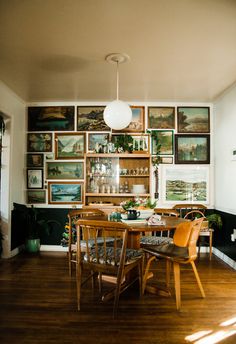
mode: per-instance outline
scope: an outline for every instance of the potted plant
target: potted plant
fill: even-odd
[[[220,215],[216,213],[211,213],[213,214],[206,215],[206,219],[208,220],[209,228],[220,229],[221,229],[223,224],[222,223],[222,219]]]
[[[51,233],[55,224],[61,226],[59,222],[55,220],[48,220],[44,219],[43,215],[44,215],[42,210],[34,207],[35,206],[28,207],[24,205],[14,203],[14,208],[20,211],[23,218],[24,218],[26,226],[25,230],[26,240],[25,247],[28,252],[38,252],[40,249],[40,238],[43,232],[48,235]]]
[[[114,145],[118,153],[129,152],[127,153],[132,153],[133,149],[133,139],[131,135],[123,134],[125,135],[117,135],[115,136],[115,140]]]

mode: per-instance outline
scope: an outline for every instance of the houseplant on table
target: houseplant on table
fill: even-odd
[[[156,201],[153,202],[150,198],[146,198],[134,197],[135,198],[125,201],[121,202],[120,204],[122,207],[126,212],[129,210],[134,209],[139,211],[140,213],[140,218],[146,218],[150,217],[153,213],[153,210],[156,206]]]
[[[24,219],[26,225],[25,232],[26,239],[25,246],[27,251],[32,253],[40,251],[40,238],[43,233],[50,235],[55,225],[60,226],[62,225],[58,221],[54,220],[46,220],[44,217],[44,211],[33,206],[29,207],[25,205],[18,204],[14,203],[14,208],[21,212],[21,215]]]

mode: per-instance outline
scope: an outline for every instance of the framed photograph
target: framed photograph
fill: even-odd
[[[162,175],[163,186],[162,190],[164,202],[176,203],[209,203],[209,168],[206,166],[174,166],[163,166]]]
[[[187,134],[183,135],[179,134],[175,136],[175,164],[210,164],[210,135],[198,135],[200,134],[194,135]]]
[[[173,155],[173,131],[171,130],[158,130],[157,132],[156,130],[158,141],[161,146],[160,151],[160,155]],[[152,150],[151,154],[154,155],[157,153],[157,148],[155,139],[152,136]]]
[[[48,133],[28,133],[27,136],[27,151],[30,152],[51,152],[52,150],[52,134]]]
[[[123,129],[118,131],[114,130],[114,132],[127,132],[131,133],[136,132],[144,132],[145,128],[145,107],[143,106],[130,106],[132,111],[132,119],[130,123],[127,127]]]
[[[34,107],[28,107],[28,131],[74,131],[75,114],[75,110],[74,106],[38,106]]]
[[[160,159],[160,164],[173,164],[173,156],[168,157],[170,156],[161,156]]]
[[[109,131],[111,130],[106,124],[103,118],[103,114],[105,107],[106,106],[81,106],[77,107],[77,131]]]
[[[43,187],[43,169],[27,169],[27,188],[30,189],[42,189]]]
[[[84,162],[47,162],[46,165],[46,178],[49,179],[78,179],[83,179],[84,177]]]
[[[99,153],[101,149],[102,153],[104,151],[103,147],[106,146],[106,148],[110,138],[110,133],[88,133],[87,148],[87,152],[94,152]]]
[[[153,129],[175,129],[175,107],[148,107],[148,128]]]
[[[208,107],[177,107],[177,124],[178,132],[181,133],[210,133],[210,108]]]
[[[32,167],[36,168],[39,167],[43,167],[44,163],[44,155],[42,154],[33,154],[29,153],[28,155],[27,153],[27,167]]]
[[[58,159],[75,159],[82,158],[84,157],[85,149],[85,134],[83,133],[57,133],[59,134],[55,134],[55,158]]]
[[[46,190],[27,190],[26,195],[26,200],[28,204],[42,204],[46,203]]]
[[[79,182],[48,182],[48,203],[51,204],[79,204],[83,203],[83,183]]]

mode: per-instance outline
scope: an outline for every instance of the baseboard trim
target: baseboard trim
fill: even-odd
[[[236,270],[236,262],[232,259],[216,248],[213,248],[213,253],[219,258],[224,261],[224,262],[235,270]]]
[[[46,251],[61,252],[68,252],[68,247],[63,247],[59,245],[41,245],[40,247],[40,251]]]

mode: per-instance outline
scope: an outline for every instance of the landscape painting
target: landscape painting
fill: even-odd
[[[177,122],[178,132],[181,133],[210,133],[210,112],[209,107],[178,107],[177,110]]]
[[[172,155],[173,153],[173,131],[171,130],[159,130],[161,131],[156,131],[158,140],[158,143],[161,145],[160,150],[160,155]],[[152,153],[154,156],[157,152],[157,148],[155,139],[152,136]]]
[[[173,107],[148,107],[148,128],[153,129],[175,129],[175,108]]]
[[[51,204],[79,204],[83,203],[83,184],[79,182],[49,182],[48,185],[48,203]]]
[[[27,188],[30,189],[42,189],[43,187],[43,169],[27,169]]]
[[[46,167],[47,179],[83,179],[84,177],[84,163],[82,162],[47,162]]]
[[[27,203],[30,204],[41,204],[46,203],[46,191],[44,190],[27,190]]]
[[[48,133],[28,133],[27,138],[27,151],[30,152],[51,152],[52,150],[52,134]]]
[[[64,134],[56,134],[55,137],[55,155],[56,159],[73,159],[82,158],[84,157],[85,149],[85,134],[80,133],[76,134],[77,133],[73,134],[66,133]]]
[[[209,171],[207,167],[192,167],[188,166],[186,167],[178,166],[164,167],[163,174],[164,188],[163,193],[163,197],[166,202],[170,202],[187,203],[193,202],[208,203],[209,175]]]
[[[144,106],[130,106],[130,107],[132,111],[132,119],[129,125],[125,128],[121,130],[114,130],[114,132],[131,132],[129,133],[136,132],[144,132],[145,126],[145,110]]]
[[[81,106],[77,108],[77,131],[109,131],[110,129],[106,124],[103,118],[103,114],[105,107],[99,106]]]
[[[74,106],[38,106],[34,107],[28,107],[28,131],[70,131],[74,130],[74,126],[75,110]]]
[[[196,135],[185,134],[181,135],[175,135],[175,164],[210,164],[210,139],[209,135]]]
[[[108,133],[88,133],[88,146],[87,151],[90,152],[100,152],[105,145],[106,148],[109,141],[110,135],[109,133]]]

